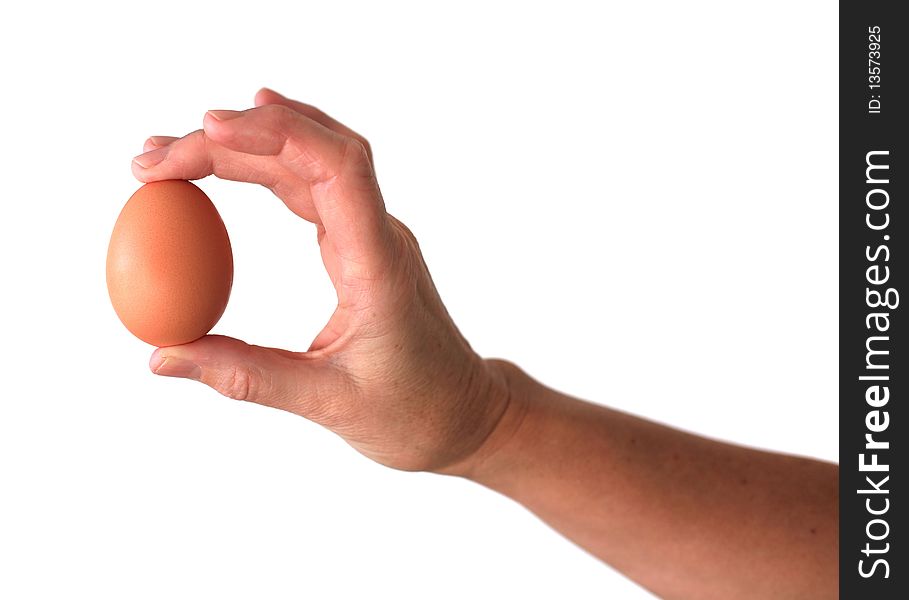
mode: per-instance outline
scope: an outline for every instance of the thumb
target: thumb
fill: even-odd
[[[338,390],[339,375],[333,367],[307,354],[251,345],[229,337],[211,335],[187,344],[156,349],[150,360],[150,369],[157,375],[190,379],[202,382],[223,395],[238,400],[249,401],[289,411],[312,419]]]

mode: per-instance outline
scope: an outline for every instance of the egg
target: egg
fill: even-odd
[[[233,281],[233,257],[229,237],[218,211],[205,193],[191,182],[179,180],[168,180],[145,184],[133,194],[122,210],[114,226],[107,255],[106,276],[109,295],[116,313],[128,330],[139,339],[156,346],[169,346],[191,342],[207,334],[221,317],[227,305]]]

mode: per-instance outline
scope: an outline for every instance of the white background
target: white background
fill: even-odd
[[[837,8],[830,2],[766,2],[758,6],[713,2],[620,3],[593,11],[594,3],[469,5],[320,2],[158,2],[14,4],[0,20],[2,109],[0,241],[2,272],[0,427],[0,598],[31,598],[646,598],[650,596],[566,541],[513,502],[463,480],[390,471],[362,458],[339,439],[297,416],[223,398],[195,382],[156,378],[146,368],[152,349],[128,335],[110,307],[104,281],[105,248],[118,211],[137,186],[128,165],[149,134],[181,135],[200,126],[205,109],[246,108],[262,84],[317,105],[370,138],[388,209],[414,229],[449,311],[480,354],[510,358],[552,387],[710,436],[833,460],[837,459],[836,318]],[[215,331],[260,344],[305,349],[331,313],[334,295],[320,262],[313,230],[262,188],[208,179],[200,184],[220,209],[235,247],[236,275],[230,306]]]

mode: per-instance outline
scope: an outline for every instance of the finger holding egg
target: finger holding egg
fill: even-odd
[[[131,198],[115,226],[108,257],[108,289],[117,314],[130,331],[147,342],[161,346],[185,344],[206,334],[216,323],[227,304],[232,280],[232,257],[227,233],[214,205],[190,181],[213,175],[222,179],[261,184],[276,194],[295,214],[317,225],[323,260],[338,293],[339,305],[352,305],[361,287],[368,287],[393,258],[392,233],[375,176],[368,144],[362,137],[311,106],[290,101],[265,90],[256,97],[257,107],[243,111],[212,110],[204,115],[203,128],[182,137],[154,136],[145,141],[145,152],[132,160],[133,175],[146,184]]]

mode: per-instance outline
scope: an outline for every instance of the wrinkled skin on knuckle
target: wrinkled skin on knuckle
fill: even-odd
[[[402,251],[410,253],[420,253],[418,240],[411,230],[402,222],[395,217],[389,214],[387,216],[390,227],[394,230],[401,245]]]
[[[364,137],[358,134],[353,134],[353,136],[363,147],[368,161],[374,169],[373,158],[373,152],[372,147],[369,141]]]
[[[337,174],[346,173],[350,175],[349,179],[355,185],[357,190],[375,193],[378,189],[378,183],[369,155],[368,145],[358,138],[348,137],[342,143],[341,157],[338,168],[342,172]]]
[[[245,365],[240,364],[231,366],[222,376],[217,385],[219,392],[225,396],[238,401],[247,401],[255,398],[259,387],[259,378],[252,368]]]
[[[280,131],[285,130],[289,127],[294,119],[299,117],[298,113],[291,108],[280,104],[269,104],[256,108],[264,117],[270,128]]]
[[[417,239],[408,227],[389,213],[386,217],[388,230],[388,243],[391,247],[390,260],[390,271],[388,281],[390,290],[398,290],[407,294],[407,299],[416,298],[417,286],[421,279],[429,277]]]

